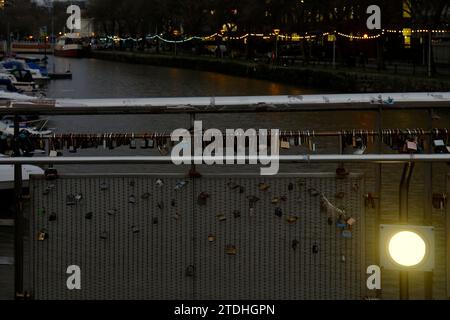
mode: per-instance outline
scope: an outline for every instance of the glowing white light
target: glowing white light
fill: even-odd
[[[408,231],[403,231],[396,234],[390,239],[388,248],[391,258],[397,263],[403,266],[407,267],[411,267],[415,266],[419,264],[424,260],[426,253],[426,245],[423,239],[416,233]]]

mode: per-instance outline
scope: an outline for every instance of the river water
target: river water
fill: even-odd
[[[51,98],[125,98],[158,97],[260,95],[291,95],[328,93],[318,89],[314,90],[272,82],[232,76],[215,73],[163,67],[129,64],[91,59],[73,59],[50,57],[48,69],[52,70],[54,65],[57,71],[72,70],[73,80],[59,80],[50,82],[47,89],[47,96]],[[197,118],[203,121],[204,128],[233,129],[242,128],[294,130],[328,130],[357,129],[376,130],[377,118],[376,112],[315,112],[280,114],[248,113],[225,115],[201,115]],[[121,115],[117,116],[59,116],[50,118],[50,126],[58,133],[142,133],[155,131],[168,133],[178,128],[190,128],[189,117],[184,115]],[[427,128],[431,125],[426,111],[409,111],[394,110],[384,112],[382,121],[385,128]],[[130,150],[126,148],[119,148],[115,150],[84,150],[75,155],[157,155],[154,151],[144,150]],[[339,146],[336,138],[316,139],[317,153],[339,153]],[[447,127],[450,123],[450,115],[445,112],[437,112],[433,127]],[[147,167],[135,166],[115,167],[114,172],[128,172],[133,167],[138,167],[138,172],[147,171]],[[79,172],[92,171],[91,166],[70,166],[70,171]],[[282,152],[291,153],[306,153],[305,149],[296,149]],[[375,146],[369,145],[367,152],[377,152]],[[392,152],[389,148],[385,148],[384,152]],[[103,166],[96,166],[96,171]]]

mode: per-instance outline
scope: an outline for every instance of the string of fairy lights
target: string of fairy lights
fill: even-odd
[[[264,40],[273,39],[275,37],[282,41],[295,41],[310,40],[330,36],[332,37],[330,41],[334,41],[336,36],[338,36],[352,40],[371,40],[380,38],[383,34],[396,34],[405,35],[405,30],[412,34],[422,34],[426,33],[441,34],[450,33],[450,30],[438,29],[434,30],[420,29],[415,30],[411,29],[393,30],[395,29],[384,29],[379,33],[374,35],[370,35],[366,33],[361,35],[355,35],[352,33],[348,34],[336,31],[317,34],[310,34],[306,33],[302,35],[295,34],[289,35],[285,35],[277,33],[271,33],[267,34],[259,33],[249,33],[238,36],[230,36],[219,32],[206,36],[192,36],[182,39],[176,40],[164,38],[162,34],[149,35],[145,37],[146,40],[153,40],[157,39],[163,42],[173,44],[181,44],[196,40],[203,41],[208,41],[215,40],[219,38],[223,40],[245,40],[249,38],[260,38]],[[136,39],[131,37],[123,38],[116,36],[109,36],[105,38],[115,41],[141,41],[145,39],[141,38]]]

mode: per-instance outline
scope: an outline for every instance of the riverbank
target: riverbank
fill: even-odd
[[[332,69],[325,66],[292,66],[286,67],[254,62],[204,57],[161,55],[143,53],[125,52],[96,51],[92,53],[92,58],[128,63],[183,68],[205,71],[217,72],[232,75],[272,81],[305,87],[322,89],[327,91],[344,93],[355,92],[418,92],[441,91],[450,91],[450,78],[442,78],[430,79],[425,77],[406,75],[399,75],[357,70]]]

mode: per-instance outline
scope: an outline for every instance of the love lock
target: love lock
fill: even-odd
[[[198,205],[201,206],[205,206],[207,204],[207,200],[210,196],[209,194],[205,192],[201,192],[198,197],[197,202]]]
[[[38,214],[41,215],[45,215],[46,213],[46,209],[44,208],[39,208],[38,210]]]
[[[140,232],[140,230],[137,226],[133,226],[131,227],[132,233],[136,234]]]
[[[78,203],[79,202],[83,199],[83,195],[80,193],[76,195],[75,194],[75,199]]]
[[[72,206],[76,204],[76,199],[74,195],[71,194],[66,196],[66,205],[68,206]]]
[[[136,199],[134,195],[131,195],[128,200],[128,203],[131,204],[136,204]]]
[[[317,190],[313,188],[309,188],[311,189],[308,189],[308,192],[311,197],[316,197],[320,195],[320,192]]]
[[[289,183],[288,187],[288,191],[293,191],[294,189],[294,184],[293,183]]]
[[[270,189],[270,185],[269,185],[265,183],[260,183],[258,186],[259,190],[265,192],[269,190]]]
[[[257,197],[255,196],[250,196],[246,198],[248,199],[250,208],[254,208],[255,204],[259,201],[261,200]]]
[[[155,184],[157,185],[155,186],[161,187],[165,184],[164,183],[163,181],[164,180],[158,179]]]
[[[57,216],[56,213],[52,213],[49,217],[48,221],[49,220],[51,222],[53,222],[57,220]]]
[[[188,181],[178,181],[176,184],[175,188],[174,189],[175,191],[176,189],[176,191],[181,189],[185,187],[188,183]]]
[[[111,216],[115,216],[117,214],[117,210],[115,209],[109,209],[107,212],[108,215]]]
[[[157,225],[159,223],[159,219],[156,217],[155,216],[152,220],[153,225]]]
[[[157,204],[157,206],[160,210],[164,210],[164,202],[163,201],[159,201]]]
[[[300,219],[296,216],[289,216],[286,220],[286,222],[290,224],[294,224],[298,222],[297,221]]]
[[[237,250],[236,246],[232,245],[227,245],[225,248],[225,252],[227,255],[234,256],[237,254]]]
[[[172,207],[176,207],[177,205],[177,201],[174,199],[171,200],[171,205]]]
[[[315,256],[316,255],[319,253],[319,246],[316,244],[315,243],[312,247],[312,252]]]
[[[109,233],[105,231],[106,232],[102,232],[100,236],[100,238],[104,240],[108,239],[109,235]]]
[[[85,219],[88,220],[92,220],[93,216],[93,212],[88,212],[87,214],[86,212]]]
[[[38,232],[38,241],[44,241],[48,239],[49,237],[49,236],[46,230],[44,229],[43,229]]]
[[[177,221],[181,219],[181,216],[177,213],[173,215],[173,219]]]
[[[210,234],[208,237],[208,242],[212,243],[215,242],[216,239],[214,235]]]
[[[220,214],[216,216],[218,217],[216,218],[218,218],[220,222],[222,222],[226,221],[226,217],[225,214]]]
[[[101,191],[105,191],[109,189],[109,187],[107,183],[104,182],[100,184],[100,189]]]
[[[151,196],[150,193],[145,193],[141,195],[141,199],[146,200],[148,200],[150,197]]]
[[[186,277],[194,277],[195,275],[195,266],[191,265],[187,267],[185,273]]]
[[[301,243],[297,240],[293,240],[291,245],[293,250],[296,250],[300,244]]]
[[[235,210],[233,213],[234,218],[236,218],[236,219],[241,217],[241,212],[239,210]]]
[[[275,215],[280,218],[282,217],[283,213],[282,209],[280,207],[276,207],[278,208],[275,208]]]

